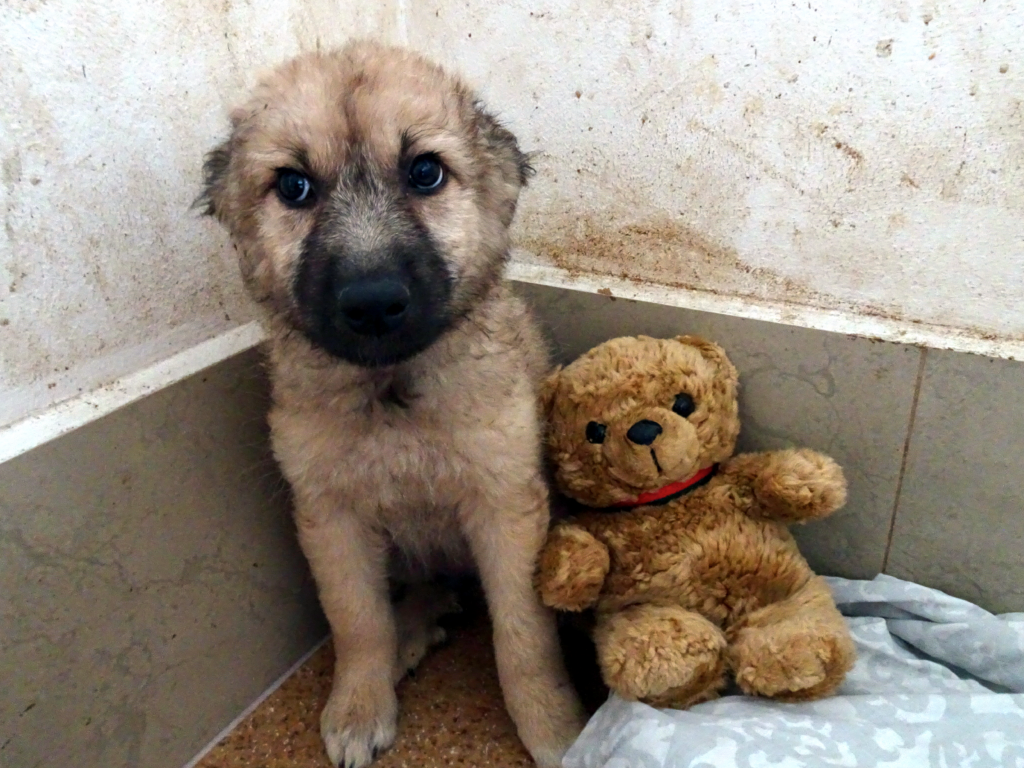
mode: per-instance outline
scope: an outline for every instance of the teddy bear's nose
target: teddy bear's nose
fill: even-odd
[[[637,422],[628,430],[626,435],[629,440],[636,444],[646,446],[651,445],[663,430],[660,424],[650,420],[642,420]]]

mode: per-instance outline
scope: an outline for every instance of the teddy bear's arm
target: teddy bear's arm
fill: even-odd
[[[833,459],[810,449],[791,449],[778,451],[738,455],[723,468],[736,482],[750,486],[755,501],[747,513],[753,517],[789,522],[799,522],[826,517],[844,505],[847,497],[847,486],[843,471]]]
[[[582,527],[573,523],[560,523],[553,528],[539,558],[536,584],[543,603],[551,608],[568,611],[581,611],[596,604],[610,566],[610,555],[606,546]]]

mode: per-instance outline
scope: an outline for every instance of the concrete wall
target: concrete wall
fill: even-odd
[[[256,5],[242,2],[34,0],[5,5],[0,13],[0,210],[0,427],[144,367],[251,319],[224,235],[187,210],[198,189],[200,155],[224,132],[224,112],[261,68],[299,50],[369,34],[408,43],[463,70],[537,155],[538,177],[524,199],[518,229],[520,278],[801,325],[1007,356],[1024,352],[1024,58],[1024,6],[1017,0],[959,3],[948,0],[880,0],[778,4],[740,0],[718,3],[665,0],[629,7],[603,0],[559,0],[546,4],[389,0],[284,0]]]
[[[86,392],[249,320],[252,313],[242,295],[235,260],[221,231],[188,209],[199,191],[201,155],[225,133],[227,108],[260,69],[296,51],[339,42],[350,35],[387,31],[395,12],[388,2],[361,3],[356,0],[282,0],[272,3],[208,3],[195,0],[52,0],[5,3],[0,10],[0,207],[0,427],[65,398]]]
[[[477,81],[538,157],[539,173],[518,220],[523,259],[563,267],[561,279],[545,277],[548,283],[606,289],[679,305],[998,355],[1024,356],[1024,96],[1024,4],[1013,0],[845,0],[788,2],[663,0],[628,5],[604,0],[468,2],[427,0],[411,3],[404,24],[409,42],[457,65]]]

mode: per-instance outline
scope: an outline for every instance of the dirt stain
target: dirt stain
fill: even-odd
[[[679,221],[665,217],[613,228],[607,225],[614,218],[610,212],[603,216],[595,214],[562,225],[554,224],[546,235],[519,237],[518,246],[548,260],[574,278],[585,276],[613,277],[640,287],[666,288],[755,301],[787,304],[794,308],[805,307],[851,313],[856,315],[929,327],[953,338],[989,341],[1022,341],[1024,335],[997,334],[988,329],[967,328],[908,317],[902,308],[842,299],[764,267],[753,266],[742,261],[734,249],[720,245]],[[890,232],[905,226],[906,216],[898,212],[889,219]],[[597,293],[611,297],[611,288],[603,287]]]
[[[810,289],[805,284],[762,267],[752,266],[742,261],[733,249],[718,244],[682,223],[666,217],[609,229],[599,216],[572,222],[563,229],[541,237],[528,236],[520,239],[519,246],[545,258],[574,277],[586,274],[612,276],[635,283],[646,283],[673,288],[763,299],[783,297],[795,303],[814,305],[828,304],[830,297]],[[611,295],[610,288],[599,291],[604,295]]]
[[[888,222],[887,232],[891,234],[906,227],[908,221],[906,215],[901,212],[900,212],[889,215]]]
[[[14,152],[3,159],[2,163],[0,163],[0,177],[5,185],[9,190],[16,184],[20,182],[22,175],[22,164],[19,152]]]
[[[803,196],[808,194],[798,177],[786,173],[781,169],[725,133],[701,122],[695,118],[687,122],[687,127],[691,130],[705,134],[749,162],[770,178],[787,185]],[[762,114],[763,105],[760,99],[756,99],[745,107],[744,116],[748,116],[747,108],[751,115]]]
[[[857,163],[863,162],[864,158],[863,154],[858,150],[843,141],[837,140],[833,143],[835,148],[841,151]]]

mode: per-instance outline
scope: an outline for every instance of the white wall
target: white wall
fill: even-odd
[[[519,229],[524,259],[569,268],[567,284],[588,272],[612,277],[582,282],[661,301],[995,354],[1019,354],[1024,345],[1024,4],[1013,0],[813,0],[795,2],[663,0],[643,4],[596,0],[470,2],[427,0],[412,3],[404,22],[410,42],[464,69],[517,128],[527,147],[543,150],[537,179],[524,201]]]
[[[52,0],[6,4],[0,12],[0,199],[5,225],[0,235],[0,426],[70,396],[96,388],[251,319],[232,256],[218,227],[187,210],[199,187],[201,155],[224,131],[224,112],[260,68],[296,50],[373,32],[403,40],[463,70],[538,156],[539,175],[523,198],[515,276],[720,312],[1005,356],[1024,352],[1024,24],[1024,5],[1018,0],[835,0],[616,3],[611,0],[555,0],[545,3],[436,0],[285,0],[212,4],[188,0]]]
[[[51,403],[104,384],[251,319],[251,311],[242,294],[235,261],[218,227],[188,209],[199,190],[202,154],[226,131],[226,111],[258,70],[300,49],[336,43],[349,35],[386,31],[395,13],[387,3],[352,0],[277,0],[273,3],[205,2],[198,0],[35,0],[4,4],[0,12],[0,205],[4,225],[0,234],[0,427]]]

